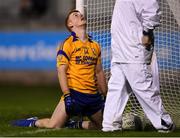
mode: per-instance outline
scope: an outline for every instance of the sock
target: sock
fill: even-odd
[[[77,121],[77,128],[83,129],[81,128],[83,128],[82,125],[83,122],[81,121]]]
[[[82,121],[77,121],[72,120],[68,121],[65,125],[65,127],[70,128],[82,129]]]

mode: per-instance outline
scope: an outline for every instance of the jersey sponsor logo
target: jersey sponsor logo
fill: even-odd
[[[96,61],[97,59],[93,57],[89,56],[76,56],[76,64],[82,64],[80,65],[85,64],[91,65],[92,64],[96,64]]]

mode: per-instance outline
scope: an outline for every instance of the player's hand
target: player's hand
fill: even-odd
[[[154,44],[154,37],[153,30],[149,30],[148,32],[144,31],[143,32],[142,41],[142,45],[146,47],[145,48],[148,50],[151,50],[151,48]]]
[[[71,96],[69,92],[68,94],[65,94],[64,97],[65,109],[67,114],[70,115],[73,113],[73,101]]]
[[[143,35],[142,40],[142,44],[146,47],[151,45],[152,43],[152,41],[149,36],[147,36]]]

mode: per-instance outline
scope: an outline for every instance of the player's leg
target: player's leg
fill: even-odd
[[[87,129],[92,130],[97,129],[95,130],[103,128],[102,127],[102,119],[103,117],[102,110],[99,110],[99,111],[89,117],[89,120],[82,120],[84,121],[78,120],[71,120],[66,123],[66,127],[69,128],[76,128]]]
[[[51,117],[52,118],[48,118],[40,119],[35,122],[35,126],[38,127],[43,128],[41,127],[48,128],[61,128],[63,127],[65,123],[68,118],[68,115],[66,114],[64,102],[65,101],[61,100],[56,107]]]
[[[169,115],[164,109],[163,105],[162,104],[162,100],[160,96],[159,88],[153,81],[157,76],[154,75],[157,73],[155,70],[153,72],[151,66],[146,64],[127,64],[124,68],[125,73],[129,82],[130,83],[134,93],[135,94],[145,113],[152,123],[155,128],[158,129],[168,129],[173,123],[170,116]]]
[[[155,52],[153,52],[153,54],[150,66],[152,71],[153,76],[152,74],[153,79],[153,83],[156,87],[157,91],[160,92],[160,88],[159,75],[158,65],[157,61],[157,57]]]
[[[34,117],[26,119],[22,119],[13,121],[12,124],[13,126],[30,127],[48,128],[60,128],[64,126],[65,122],[66,121],[68,117],[66,113],[65,108],[64,102],[63,100],[59,102],[52,115],[51,118],[38,119]]]
[[[102,112],[101,110],[99,111],[90,117],[88,118],[91,120],[83,121],[73,121],[72,123],[70,122],[72,124],[68,124],[68,126],[66,127],[71,128],[79,128],[83,129],[94,130],[101,129],[102,127],[102,120],[103,114],[102,116]]]
[[[99,131],[102,127],[102,121],[103,117],[102,110],[100,110],[94,114],[90,116],[88,121],[82,121],[82,128],[85,129],[91,130],[95,130],[99,129]]]
[[[94,114],[93,115],[89,117],[91,121],[90,124],[90,129],[102,129],[102,124],[103,116],[103,112],[104,111],[100,110]]]
[[[101,94],[98,93],[94,94],[87,94],[83,93],[73,90],[71,90],[71,95],[75,100],[74,111],[75,115],[79,115],[82,119],[82,116],[86,116],[89,117],[90,120],[86,121],[82,121],[81,119],[76,121],[73,120],[65,124],[69,128],[75,128],[92,129],[101,129],[102,127],[102,114],[104,107],[104,101]]]
[[[126,81],[126,79],[121,68],[121,64],[113,63],[112,62],[111,69],[111,77],[108,83],[108,91],[106,99],[104,112],[103,117],[103,121],[102,126],[103,124],[103,128],[102,130],[107,132],[108,131],[121,130],[122,124],[121,119],[122,121],[122,116],[123,112],[128,100],[129,96],[130,93],[127,92]]]

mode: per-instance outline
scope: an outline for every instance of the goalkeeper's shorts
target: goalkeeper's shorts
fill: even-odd
[[[74,108],[72,115],[78,115],[87,116],[91,116],[97,112],[101,110],[103,111],[104,107],[104,101],[101,95],[102,94],[96,93],[98,94],[87,94],[76,91],[72,89],[70,89],[71,96],[74,102],[73,107],[74,105],[73,109]]]

